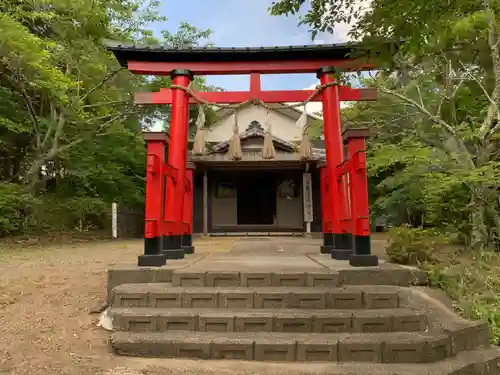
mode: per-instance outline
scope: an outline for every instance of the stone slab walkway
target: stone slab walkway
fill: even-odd
[[[203,269],[209,271],[272,272],[308,272],[346,269],[350,268],[347,261],[336,261],[318,253],[322,241],[317,239],[290,237],[292,238],[270,237],[242,237],[235,240],[231,251],[226,253],[212,253],[202,259],[191,264],[184,269],[188,271],[199,271]]]

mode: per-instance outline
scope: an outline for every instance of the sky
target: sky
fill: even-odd
[[[154,25],[153,30],[157,35],[163,28],[175,33],[181,22],[185,21],[201,29],[210,28],[213,33],[209,41],[219,47],[249,47],[312,44],[316,43],[323,44],[345,42],[348,28],[344,25],[337,27],[334,34],[326,34],[320,33],[313,42],[307,26],[297,27],[297,17],[269,16],[268,8],[273,0],[162,0],[159,8],[161,15],[167,17],[168,21]],[[310,88],[318,83],[314,74],[289,74],[285,75],[262,75],[262,90],[280,89],[289,90]],[[230,91],[234,90],[245,91],[249,89],[249,76],[209,76],[207,82]],[[308,112],[315,112],[315,103],[311,103]]]

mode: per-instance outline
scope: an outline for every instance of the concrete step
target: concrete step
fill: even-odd
[[[414,333],[335,333],[326,334],[316,333],[294,333],[212,332],[169,331],[167,332],[114,332],[111,339],[111,346],[117,354],[125,355],[155,357],[177,357],[203,359],[231,359],[279,362],[286,361],[366,362],[375,363],[426,363],[440,361],[457,354],[449,336],[444,334]]]
[[[253,375],[258,374],[267,375],[381,375],[500,375],[500,350],[497,346],[493,348],[463,352],[454,357],[434,363],[406,363],[402,364],[370,363],[359,363],[347,362],[343,363],[315,362],[304,363],[298,362],[285,362],[280,363],[249,361],[219,360],[210,362],[185,359],[159,359],[154,361],[154,368],[143,369],[140,373],[146,375],[176,375],[180,374],[199,375]]]
[[[309,286],[320,286],[335,287],[339,285],[339,274],[331,272],[248,272],[226,271],[215,271],[175,270],[172,275],[172,284],[175,286],[204,286],[263,287],[269,287],[292,286],[296,287]]]
[[[247,309],[260,308],[275,308],[286,309],[290,308],[315,309],[386,309],[398,308],[400,301],[399,296],[400,288],[389,286],[346,286],[337,288],[319,287],[254,287],[176,287],[166,283],[123,284],[113,288],[113,307],[142,307],[175,308],[243,308]]]
[[[148,331],[155,332],[162,332],[175,330],[213,332],[296,332],[305,333],[310,332],[323,333],[358,332],[407,332],[424,331],[428,328],[426,317],[421,313],[408,309],[352,310],[343,310],[287,309],[255,309],[251,310],[237,309],[177,309],[141,308],[111,308],[114,330],[141,332]]]
[[[422,285],[427,284],[427,278],[425,272],[410,268],[395,267],[387,265],[386,267],[366,268],[348,268],[336,270],[312,271],[307,272],[291,271],[266,271],[264,267],[262,272],[248,271],[235,271],[213,270],[209,271],[193,268],[172,270],[171,281],[174,286],[235,286],[250,287],[293,286],[297,287],[306,286],[319,286],[336,287],[342,285],[388,285],[399,286]],[[315,261],[325,261],[320,258]]]
[[[265,287],[278,286],[320,286],[335,287],[343,285],[389,285],[400,286],[427,285],[427,274],[423,271],[412,268],[405,268],[386,264],[379,267],[361,268],[354,268],[332,269],[325,268],[321,271],[295,272],[276,271],[275,267],[270,271],[255,272],[245,271],[217,271],[212,269],[214,263],[204,266],[211,271],[204,269],[193,269],[194,265],[186,268],[189,263],[196,263],[195,267],[202,267],[204,261],[198,262],[207,254],[195,254],[184,260],[177,260],[162,267],[141,267],[125,265],[115,265],[108,269],[108,295],[110,299],[113,288],[121,284],[142,283],[172,283],[176,286],[230,286],[253,287],[261,286]],[[324,256],[316,255],[320,258],[310,257],[314,262],[319,263],[325,262]],[[238,270],[238,264],[232,268]],[[265,265],[265,259],[261,262]]]

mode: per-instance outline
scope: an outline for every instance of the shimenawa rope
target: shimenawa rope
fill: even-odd
[[[235,118],[233,128],[233,133],[230,143],[230,153],[233,159],[237,160],[241,159],[242,154],[237,122],[237,110],[246,105],[251,103],[256,105],[260,105],[269,111],[281,108],[290,108],[304,107],[303,113],[297,122],[301,122],[302,136],[301,143],[299,147],[299,152],[301,159],[310,159],[312,156],[312,148],[308,132],[309,128],[307,122],[305,107],[314,97],[328,87],[339,85],[338,82],[332,82],[325,84],[317,85],[313,93],[302,102],[291,104],[285,104],[270,106],[258,98],[252,98],[244,102],[233,104],[223,104],[211,102],[200,98],[197,94],[191,87],[192,83],[188,87],[172,84],[171,89],[180,89],[190,95],[195,101],[199,103],[199,111],[196,123],[197,127],[192,153],[199,156],[205,152],[204,129],[205,120],[204,105],[209,105],[221,108],[236,110],[234,114]],[[270,149],[269,152],[263,152],[267,158],[274,157],[273,153]],[[266,132],[269,139],[270,133],[270,126],[269,123]]]

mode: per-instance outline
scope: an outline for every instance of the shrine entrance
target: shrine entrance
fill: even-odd
[[[237,224],[245,226],[271,226],[276,224],[276,211],[277,189],[276,184],[277,180],[276,176],[270,173],[262,173],[254,172],[246,173],[242,172],[237,177]]]
[[[204,48],[172,49],[116,45],[108,45],[120,63],[134,73],[152,75],[171,75],[173,85],[156,92],[135,94],[135,104],[167,104],[172,106],[170,133],[143,133],[147,144],[145,253],[139,257],[138,266],[163,266],[167,259],[178,259],[194,251],[192,244],[193,227],[198,215],[202,217],[204,233],[213,217],[209,215],[215,201],[222,207],[225,225],[232,221],[237,225],[271,226],[279,224],[280,210],[295,204],[294,212],[299,214],[307,233],[314,222],[314,187],[320,188],[320,205],[323,239],[322,253],[330,254],[333,259],[346,260],[353,266],[377,266],[378,258],[371,253],[365,154],[365,140],[369,133],[364,129],[352,129],[342,132],[340,101],[376,100],[376,91],[368,89],[355,89],[340,84],[337,73],[373,69],[374,65],[365,46],[345,44],[259,48]],[[324,145],[322,150],[315,150],[309,135],[309,127],[305,111],[299,116],[295,130],[300,133],[300,140],[286,139],[291,127],[285,130],[279,116],[272,111],[290,112],[313,101],[323,102]],[[250,74],[250,89],[246,92],[197,92],[190,87],[195,75],[226,75],[230,74]],[[261,91],[261,74],[315,73],[321,84],[314,90]],[[231,114],[223,127],[230,130],[229,138],[207,148],[203,105],[212,105]],[[219,185],[209,185],[209,175],[219,168],[245,171],[238,178],[222,183],[221,191],[234,189],[225,203],[209,196],[209,187],[217,196]],[[198,129],[191,152],[188,157],[188,107],[191,103],[199,106]],[[264,178],[264,170],[296,170],[299,176],[280,181]],[[267,114],[262,126],[257,119],[241,116],[245,106],[261,107]],[[202,181],[201,215],[197,195],[200,177]],[[257,137],[262,142],[258,149],[254,149]],[[316,184],[311,183],[314,172],[318,177]],[[283,217],[294,218],[285,211]],[[165,152],[168,144],[168,161]]]
[[[208,180],[213,182],[213,192],[208,188],[208,199],[211,204],[208,207],[208,219],[207,232],[211,234],[228,233],[239,233],[243,234],[252,232],[277,234],[286,233],[302,233],[306,230],[303,218],[302,171],[298,170],[283,171],[277,170],[266,170],[261,167],[231,170],[216,170],[208,174]]]

